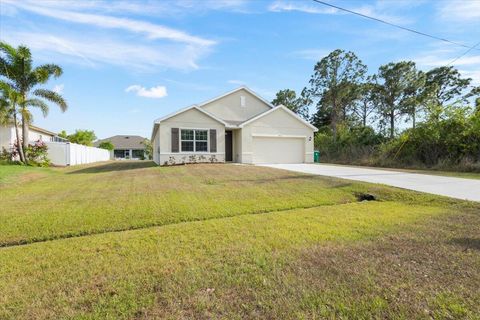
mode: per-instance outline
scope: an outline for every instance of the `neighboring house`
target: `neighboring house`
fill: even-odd
[[[317,129],[284,106],[274,106],[246,87],[241,87],[203,103],[185,108],[162,118],[155,120],[152,133],[153,153],[153,160],[158,164],[163,165],[202,162],[274,163],[313,163],[313,143],[314,133]]]
[[[142,160],[146,158],[144,141],[146,141],[144,137],[132,135],[117,135],[109,138],[104,139],[94,142],[94,146],[97,147],[101,144],[100,143],[109,141],[114,145],[114,149],[111,153],[111,159],[125,159]]]
[[[28,136],[28,142],[31,144],[39,140],[46,142],[66,142],[67,140],[60,137],[53,132],[31,125],[29,125]],[[16,134],[14,124],[6,126],[0,126],[0,150],[4,148],[9,151],[13,146],[16,140]],[[22,129],[20,125],[19,130],[19,134],[22,135]]]
[[[66,139],[60,137],[53,132],[31,125],[29,125],[28,134],[28,138],[29,144],[33,144],[38,140],[45,142],[47,146],[47,156],[53,165],[60,166],[67,166],[92,163],[102,161],[108,161],[110,157],[107,150],[71,143]],[[0,126],[0,152],[4,148],[10,152],[16,140],[15,128],[12,124],[8,126]],[[21,127],[19,127],[19,133],[21,136]]]

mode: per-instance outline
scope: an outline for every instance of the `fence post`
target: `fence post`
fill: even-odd
[[[70,144],[68,141],[65,146],[65,152],[66,162],[66,166],[70,166],[71,155],[70,154]]]

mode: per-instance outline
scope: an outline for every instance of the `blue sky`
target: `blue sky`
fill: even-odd
[[[465,48],[426,38],[323,6],[312,1],[267,0],[263,1],[233,0],[201,1],[59,1],[0,0],[0,39],[14,45],[25,44],[31,48],[36,63],[57,63],[63,67],[64,76],[45,85],[62,93],[69,103],[69,110],[63,114],[53,105],[47,118],[35,111],[35,125],[57,132],[64,129],[71,133],[76,129],[93,129],[100,139],[117,134],[135,134],[150,137],[153,120],[180,108],[209,99],[241,85],[246,85],[270,101],[279,89],[290,88],[300,91],[307,83],[314,65],[321,57],[338,48],[354,51],[368,66],[370,73],[374,73],[380,65],[391,61],[414,60],[424,70],[448,63],[464,52]],[[352,1],[328,0],[333,4],[472,46],[480,40],[480,0],[452,1],[391,0],[377,1]],[[480,51],[473,50],[454,64],[465,75],[474,79],[475,84],[480,84]]]

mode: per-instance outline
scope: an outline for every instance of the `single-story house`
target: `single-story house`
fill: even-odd
[[[47,156],[53,165],[60,166],[66,166],[92,163],[100,161],[109,161],[109,154],[107,150],[71,143],[66,139],[60,137],[53,132],[29,124],[27,135],[27,137],[29,144],[33,144],[38,141],[43,141],[47,146]],[[0,126],[0,151],[4,149],[10,152],[11,151],[16,140],[16,133],[14,125],[11,124],[7,126]],[[19,126],[19,134],[21,135],[22,130]]]
[[[132,135],[118,135],[100,140],[95,141],[93,146],[97,147],[103,142],[111,142],[115,148],[111,152],[111,159],[124,159],[141,160],[146,159],[145,148],[145,143],[144,145],[145,138],[140,136]]]
[[[28,140],[29,144],[32,144],[37,141],[50,142],[66,142],[67,140],[60,137],[55,133],[42,128],[31,125],[29,125],[27,141]],[[15,128],[13,124],[5,126],[0,126],[0,152],[4,148],[7,150],[11,150],[16,140],[16,135]],[[22,134],[22,129],[20,125],[19,130],[20,137]]]
[[[153,160],[160,165],[167,165],[202,162],[274,163],[313,163],[313,142],[315,127],[284,106],[274,106],[245,86],[234,90],[200,104],[195,104],[154,121],[152,134],[153,150]]]

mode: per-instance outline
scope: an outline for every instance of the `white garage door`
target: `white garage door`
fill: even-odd
[[[303,163],[305,155],[304,147],[305,143],[305,138],[285,138],[263,137],[253,137],[253,163]]]

